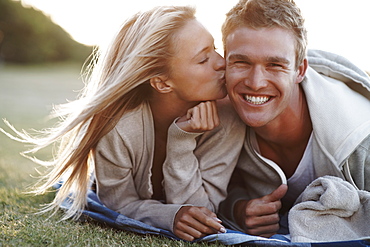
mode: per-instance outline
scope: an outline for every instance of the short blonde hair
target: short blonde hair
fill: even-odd
[[[307,50],[307,31],[304,25],[304,19],[301,14],[300,10],[296,5],[293,0],[240,0],[226,15],[226,19],[222,27],[224,50],[226,50],[225,46],[228,35],[236,29],[236,28],[245,26],[253,29],[277,27],[283,28],[291,32],[294,36],[296,40],[296,70],[303,61],[306,56]]]

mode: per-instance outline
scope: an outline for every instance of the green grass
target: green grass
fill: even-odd
[[[53,198],[53,193],[37,196],[26,193],[29,186],[36,182],[37,178],[36,166],[18,153],[27,149],[24,145],[11,140],[0,132],[0,246],[137,246],[158,246],[162,247],[177,246],[209,246],[205,243],[192,244],[180,241],[174,241],[163,237],[147,235],[142,235],[121,231],[93,222],[59,221],[63,212],[59,212],[54,216],[43,214],[35,214],[41,209],[42,205],[50,202]],[[53,104],[65,103],[67,99],[72,100],[77,96],[78,90],[82,89],[83,85],[79,75],[81,64],[57,64],[56,65],[30,66],[0,65],[0,118],[5,118],[18,129],[40,129],[51,125],[46,120]],[[40,158],[50,157],[47,150],[40,153]],[[1,120],[0,127],[10,131]],[[211,246],[223,246],[216,243]]]

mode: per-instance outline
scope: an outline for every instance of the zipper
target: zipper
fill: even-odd
[[[349,168],[348,159],[346,159],[345,163],[343,165],[343,174],[346,180],[352,184],[358,191],[359,189],[355,183],[351,175]]]
[[[256,152],[251,143],[251,139],[250,136],[247,140],[248,150],[250,150],[254,157],[263,164],[270,167],[276,172],[280,179],[282,183],[283,184],[287,184],[287,179],[283,171],[275,162],[271,161],[272,162],[267,162],[263,159],[262,159],[260,155]],[[248,136],[255,135],[255,133],[250,129],[248,129]]]

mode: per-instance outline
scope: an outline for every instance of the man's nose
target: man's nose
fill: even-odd
[[[258,90],[267,86],[267,78],[265,74],[265,71],[259,66],[253,66],[248,72],[244,81],[245,85],[254,91],[258,91]]]

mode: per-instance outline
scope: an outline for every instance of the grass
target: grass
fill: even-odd
[[[158,246],[162,247],[175,246],[183,247],[190,246],[210,246],[206,243],[193,244],[180,241],[174,241],[160,236],[142,235],[121,231],[93,222],[78,222],[70,220],[60,221],[61,211],[54,216],[42,214],[36,214],[43,204],[50,202],[53,198],[53,193],[37,196],[26,193],[29,186],[36,182],[35,164],[18,154],[27,149],[24,145],[11,140],[0,132],[0,246],[137,246]],[[5,118],[18,129],[39,129],[51,126],[46,119],[54,104],[65,103],[66,99],[73,100],[83,85],[79,75],[81,64],[57,64],[56,65],[30,66],[0,65],[0,118]],[[48,150],[40,153],[40,158],[46,158],[50,157]],[[0,127],[9,130],[1,120]],[[223,246],[216,243],[211,246]]]

